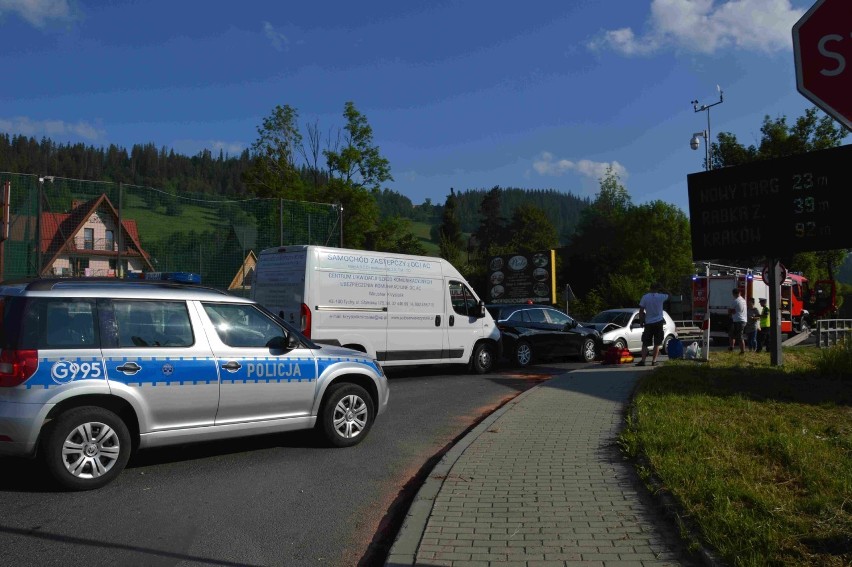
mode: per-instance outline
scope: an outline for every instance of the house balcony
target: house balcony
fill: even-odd
[[[118,245],[114,240],[102,239],[87,240],[77,239],[66,242],[62,249],[62,253],[85,254],[89,254],[101,256],[110,256],[119,254]],[[122,255],[139,256],[139,252],[135,249],[129,247],[125,244],[124,248],[121,252]]]
[[[76,269],[67,267],[63,268],[57,267],[53,267],[53,275],[60,277],[72,277],[76,278],[91,277],[105,277],[114,278],[119,276],[114,269],[96,269],[92,268]]]
[[[112,252],[118,252],[117,243],[112,239],[108,240],[104,239],[85,240],[78,238],[74,240],[69,240],[66,244],[66,249],[75,251]]]

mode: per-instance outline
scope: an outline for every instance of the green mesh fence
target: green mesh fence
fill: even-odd
[[[158,272],[189,272],[200,275],[203,284],[247,295],[253,274],[254,259],[263,248],[294,244],[340,245],[339,209],[336,205],[271,199],[226,200],[199,194],[173,194],[160,189],[123,184],[0,172],[0,187],[10,182],[10,208],[8,237],[2,244],[0,282],[39,276],[90,276],[123,277],[133,273]]]

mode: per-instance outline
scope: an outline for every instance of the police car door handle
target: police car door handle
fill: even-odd
[[[220,367],[230,372],[234,372],[238,371],[241,367],[241,365],[235,361],[230,361]]]
[[[449,326],[454,326],[454,315],[450,315],[449,318]]]
[[[138,372],[142,368],[137,363],[133,362],[126,362],[121,366],[117,367],[116,370],[123,373],[132,375]]]
[[[436,315],[435,318],[435,326],[440,326],[441,321],[441,317],[440,315]]]

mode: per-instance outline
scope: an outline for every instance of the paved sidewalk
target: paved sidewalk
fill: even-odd
[[[389,555],[386,566],[511,566],[533,567],[579,565],[601,566],[693,566],[671,524],[647,495],[630,463],[624,461],[614,441],[624,422],[623,413],[638,377],[652,367],[596,366],[559,376],[523,393],[484,420],[445,455],[419,491]]]

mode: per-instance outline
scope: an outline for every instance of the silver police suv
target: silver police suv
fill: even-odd
[[[83,279],[45,279],[0,287],[0,455],[40,456],[52,476],[66,489],[85,490],[104,486],[119,474],[135,449],[267,433],[316,428],[331,446],[354,446],[366,436],[377,415],[385,411],[389,395],[387,380],[379,364],[358,351],[314,343],[254,302],[212,288],[163,282]]]

